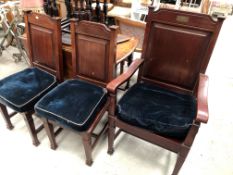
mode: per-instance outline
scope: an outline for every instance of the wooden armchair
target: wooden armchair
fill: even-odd
[[[48,136],[51,144],[51,149],[56,149],[57,145],[55,139],[56,132],[53,128],[54,124],[71,129],[81,134],[86,156],[86,164],[91,165],[92,163],[92,151],[98,140],[100,135],[103,133],[106,127],[103,127],[102,131],[97,134],[93,133],[96,126],[107,110],[109,102],[107,95],[106,84],[110,82],[115,76],[116,36],[117,27],[108,28],[103,24],[87,21],[81,21],[77,24],[75,21],[71,21],[72,54],[72,61],[73,77],[74,79],[66,81],[62,83],[49,93],[36,104],[35,109],[37,115],[42,118]]]
[[[208,77],[204,74],[210,58],[223,21],[223,19],[213,19],[208,15],[168,9],[160,9],[155,12],[153,7],[150,7],[147,22],[143,48],[142,53],[142,59],[135,60],[131,65],[127,72],[115,79],[106,86],[110,94],[109,120],[108,143],[108,153],[112,154],[114,150],[113,147],[114,141],[121,131],[125,132],[152,143],[178,154],[174,170],[171,174],[176,175],[182,166],[190,150],[201,123],[207,123],[209,117],[207,97],[208,85]],[[116,97],[117,88],[131,77],[139,66],[138,82],[129,89],[117,103]],[[116,133],[116,128],[120,128]]]
[[[41,127],[35,128],[32,116],[34,112],[34,106],[37,101],[46,93],[50,90],[57,85],[57,83],[63,80],[63,63],[61,41],[61,28],[60,24],[61,20],[58,18],[52,18],[46,15],[40,14],[38,13],[26,12],[25,17],[26,30],[27,36],[27,40],[29,56],[32,67],[19,72],[0,80],[0,110],[5,121],[8,129],[12,129],[13,127],[10,118],[17,113],[21,113],[23,116],[27,126],[32,139],[33,144],[37,146],[40,143],[37,137],[37,133],[43,128]],[[6,107],[8,107],[16,111],[11,114],[9,114]]]

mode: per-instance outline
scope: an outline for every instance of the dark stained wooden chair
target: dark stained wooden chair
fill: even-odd
[[[122,131],[157,145],[165,149],[172,151],[178,155],[175,167],[172,173],[174,175],[178,173],[184,162],[190,150],[201,123],[207,123],[209,116],[207,99],[208,81],[208,77],[204,74],[210,58],[223,21],[220,17],[213,19],[207,15],[175,10],[163,9],[154,12],[154,7],[150,7],[148,16],[142,53],[142,59],[138,59],[133,62],[127,72],[121,75],[108,84],[107,88],[110,94],[108,143],[108,153],[112,154],[114,150],[113,146],[116,136]],[[117,103],[116,97],[117,88],[131,77],[139,66],[138,82],[129,89]],[[120,129],[117,132],[116,127]]]
[[[40,143],[37,137],[37,133],[42,129],[42,126],[35,130],[35,127],[32,116],[34,112],[34,105],[43,95],[56,86],[58,81],[62,81],[63,77],[62,70],[62,56],[61,39],[61,35],[60,18],[52,18],[46,15],[38,14],[39,13],[25,12],[25,18],[26,28],[29,56],[32,67],[26,69],[22,71],[9,76],[1,80],[0,81],[0,110],[5,121],[8,129],[12,129],[13,127],[10,118],[17,113],[21,113],[23,116],[31,136],[33,144],[37,146]],[[16,111],[11,114],[9,114],[6,107],[8,107]]]
[[[100,135],[103,133],[107,125],[97,134],[93,133],[96,126],[107,110],[109,104],[106,87],[106,84],[110,82],[115,76],[116,36],[117,27],[112,27],[108,28],[103,24],[87,21],[80,21],[77,25],[76,21],[71,21],[72,54],[73,76],[74,79],[63,82],[41,99],[35,106],[36,113],[43,121],[52,149],[57,149],[55,138],[57,131],[54,130],[54,124],[74,130],[81,134],[86,156],[86,165],[92,165],[92,151],[98,140]]]

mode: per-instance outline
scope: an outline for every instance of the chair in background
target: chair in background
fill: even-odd
[[[144,21],[137,21],[130,18],[128,18],[121,16],[116,16],[115,19],[116,23],[119,27],[120,31],[120,35],[121,34],[137,38],[139,41],[139,42],[136,49],[134,50],[137,52],[141,52],[142,48],[143,41],[144,37],[145,28],[146,24]]]
[[[108,13],[108,17],[112,17],[115,18],[115,17],[120,15],[121,16],[130,18],[131,14],[131,7],[132,1],[130,0],[118,0],[114,2],[114,6],[113,7]]]
[[[204,74],[210,58],[223,21],[223,19],[218,18],[213,20],[210,16],[202,14],[188,12],[168,9],[160,9],[155,12],[153,7],[150,7],[147,22],[143,48],[142,53],[142,59],[135,60],[131,65],[127,72],[121,75],[108,84],[107,88],[110,94],[108,143],[108,153],[112,154],[114,150],[113,146],[115,138],[119,135],[120,131],[124,131],[127,133],[157,145],[178,154],[178,157],[172,175],[177,174],[182,166],[188,154],[201,123],[207,123],[209,116],[207,99],[208,81],[208,77]],[[118,103],[116,99],[116,91],[119,86],[130,78],[140,65],[138,78],[138,82],[125,93]],[[116,127],[120,128],[116,133]]]
[[[61,39],[61,35],[60,18],[52,18],[46,15],[38,14],[39,13],[26,12],[25,17],[26,28],[28,48],[30,60],[32,67],[19,72],[0,80],[0,108],[2,115],[5,120],[8,130],[13,128],[10,118],[17,113],[21,113],[25,120],[27,126],[31,135],[33,144],[36,146],[40,143],[37,137],[37,133],[43,128],[41,127],[35,129],[35,127],[32,116],[34,112],[34,105],[43,95],[57,85],[57,81],[62,81],[63,77],[62,70],[62,58]],[[12,108],[15,112],[9,114],[6,107]]]
[[[96,144],[100,135],[105,131],[107,124],[98,134],[94,134],[94,130],[108,108],[109,101],[107,95],[106,84],[112,80],[115,76],[115,64],[117,27],[112,27],[108,28],[103,24],[87,21],[80,21],[77,25],[76,21],[71,21],[72,58],[73,77],[74,79],[66,81],[58,86],[41,99],[35,106],[36,113],[43,121],[52,149],[56,149],[57,145],[55,139],[56,132],[54,129],[54,124],[71,129],[80,133],[81,134],[86,156],[86,165],[92,165],[92,151]]]
[[[20,0],[20,6],[21,10],[26,11],[26,10],[30,10],[34,12],[39,12],[37,13],[42,12],[43,12],[43,4],[44,4],[43,0],[29,0],[31,1],[25,0]]]

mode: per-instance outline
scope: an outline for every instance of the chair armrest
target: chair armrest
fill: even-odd
[[[207,123],[209,117],[208,106],[208,76],[204,75],[205,74],[200,74],[199,79],[198,89],[197,96],[197,115],[196,119],[198,122]]]
[[[107,90],[112,93],[116,93],[116,89],[125,82],[133,75],[143,62],[145,60],[141,59],[137,59],[133,61],[126,72],[122,74],[113,80],[109,83],[107,85]]]

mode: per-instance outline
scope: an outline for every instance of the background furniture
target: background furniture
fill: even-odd
[[[35,109],[38,116],[42,117],[45,128],[51,144],[51,148],[54,149],[57,147],[53,126],[54,122],[60,126],[68,128],[78,132],[81,134],[86,156],[86,165],[92,165],[92,151],[96,144],[100,136],[106,128],[106,124],[98,134],[94,134],[94,130],[101,119],[107,110],[109,102],[107,96],[106,84],[112,80],[115,76],[115,66],[117,26],[108,28],[103,24],[86,21],[80,21],[78,24],[71,20],[72,57],[73,80],[68,80],[58,86],[44,97],[35,105]]]
[[[135,51],[141,52],[142,48],[143,41],[144,37],[145,28],[146,24],[144,21],[140,21],[134,20],[133,19],[121,16],[117,16],[115,17],[116,25],[118,25],[120,29],[120,33],[125,35],[137,38],[139,41],[139,42]]]
[[[113,4],[108,0],[95,0],[97,1],[91,0],[44,0],[44,9],[45,13],[51,16],[61,16],[63,19],[68,18],[65,20],[63,20],[63,22],[73,17],[79,20],[83,20],[83,19],[100,22],[104,22],[105,24],[107,14],[107,10],[108,11],[113,8]]]
[[[35,128],[32,116],[34,112],[34,104],[47,92],[57,85],[57,81],[62,81],[63,77],[62,63],[61,36],[60,18],[53,19],[49,16],[36,13],[27,12],[25,15],[25,20],[27,32],[27,38],[29,55],[32,67],[33,68],[29,68],[5,78],[0,81],[0,109],[6,122],[7,128],[12,130],[13,126],[10,120],[10,118],[18,112],[22,114],[24,118],[30,134],[31,135],[33,144],[37,146],[40,143],[37,137],[37,133],[43,128],[41,127]],[[16,111],[11,114],[8,113],[6,106]]]
[[[166,9],[160,9],[155,12],[153,7],[150,7],[147,22],[142,54],[142,59],[133,62],[127,72],[123,74],[108,84],[107,88],[110,94],[108,146],[108,153],[112,155],[114,141],[121,131],[123,131],[178,154],[178,156],[176,164],[172,174],[177,174],[182,166],[190,150],[201,123],[207,123],[209,117],[207,100],[208,82],[208,77],[204,74],[224,19],[213,19],[207,15],[182,11]],[[116,99],[116,90],[119,86],[130,78],[140,65],[142,65],[139,70],[138,82],[128,90],[118,103]],[[115,132],[117,126],[119,130]]]
[[[22,9],[20,10],[31,10],[35,12],[42,12],[43,10],[43,0],[20,0],[20,5],[18,6]]]

